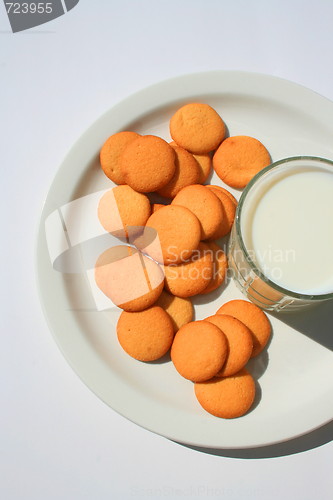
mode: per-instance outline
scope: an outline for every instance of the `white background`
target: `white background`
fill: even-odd
[[[0,5],[1,226],[2,230],[1,254],[0,445],[0,498],[6,500],[66,500],[97,499],[202,498],[246,500],[332,498],[333,426],[329,425],[303,438],[265,449],[232,451],[222,450],[209,453],[175,443],[142,429],[118,415],[90,392],[68,365],[55,344],[42,314],[36,288],[34,261],[35,239],[44,198],[60,163],[72,144],[101,113],[135,91],[166,78],[192,72],[221,69],[254,71],[279,76],[304,85],[333,100],[333,2],[329,0],[316,1],[274,0],[205,0],[81,0],[76,8],[54,21],[26,32],[12,34],[3,5]]]

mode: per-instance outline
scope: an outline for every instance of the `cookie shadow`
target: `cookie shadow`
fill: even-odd
[[[195,307],[196,306],[204,304],[208,304],[215,300],[221,296],[228,286],[230,281],[229,277],[226,281],[215,290],[209,293],[205,294],[199,294],[192,297],[191,298],[192,303]]]
[[[232,277],[231,279],[230,273],[227,272],[224,280],[222,284],[215,290],[209,293],[205,294],[199,294],[192,297],[191,296],[191,300],[194,306],[198,305],[207,304],[212,302],[219,298],[224,292],[230,284]],[[227,247],[224,240],[221,244],[221,240],[218,240],[217,243],[223,250],[226,254],[227,251],[226,249]]]
[[[265,350],[255,357],[250,359],[247,364],[246,367],[256,381],[262,377],[262,376],[265,372],[268,366],[269,362],[269,355],[267,350],[265,348]]]
[[[170,349],[165,355],[158,359],[153,361],[149,361],[145,363],[155,365],[163,364],[171,362]]]
[[[255,378],[255,397],[251,407],[249,411],[247,412],[248,414],[252,412],[259,404],[262,398],[262,391],[259,383]]]

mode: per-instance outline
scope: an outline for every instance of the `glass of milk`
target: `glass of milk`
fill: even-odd
[[[229,265],[236,283],[250,300],[264,309],[276,311],[298,309],[333,298],[333,161],[317,157],[305,156],[297,156],[277,161],[259,172],[246,187],[239,201],[229,247]]]

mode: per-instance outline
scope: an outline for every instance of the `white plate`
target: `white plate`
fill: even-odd
[[[75,144],[59,169],[48,194],[41,218],[37,247],[37,267],[41,301],[51,330],[65,357],[87,386],[113,409],[143,427],[174,440],[197,446],[221,448],[245,448],[277,443],[306,433],[333,419],[333,335],[329,336],[332,327],[328,321],[331,304],[311,313],[294,314],[283,319],[270,316],[274,333],[267,351],[250,364],[250,369],[258,380],[260,400],[246,416],[232,420],[218,419],[206,413],[199,405],[194,396],[192,383],[180,377],[170,361],[149,364],[137,362],[122,351],[116,339],[115,324],[120,310],[98,311],[86,274],[64,274],[53,269],[46,242],[45,222],[49,215],[73,200],[110,187],[110,182],[100,170],[98,162],[99,149],[108,136],[123,129],[159,135],[168,140],[168,121],[178,106],[191,101],[206,101],[219,112],[227,124],[230,135],[252,135],[265,144],[274,160],[296,155],[317,155],[333,159],[333,103],[305,88],[281,79],[257,74],[237,72],[210,72],[179,77],[150,87],[128,98],[100,117]],[[221,304],[233,298],[243,298],[232,282],[221,294],[205,304],[206,298],[196,299],[196,318],[201,319],[214,313]],[[71,217],[72,228],[78,228],[78,241],[90,237],[85,233],[89,216],[78,204]],[[60,249],[64,235],[56,231],[47,236],[51,247]],[[95,211],[94,200],[91,196],[90,213]],[[223,183],[214,177],[210,183]]]

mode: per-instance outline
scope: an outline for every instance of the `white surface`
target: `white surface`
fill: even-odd
[[[202,410],[194,396],[192,383],[180,378],[171,362],[150,364],[134,361],[120,348],[116,335],[116,323],[121,311],[108,300],[108,308],[103,315],[93,300],[97,286],[87,279],[87,270],[91,271],[101,252],[100,241],[96,238],[102,231],[96,215],[101,189],[113,186],[100,169],[98,157],[100,146],[108,136],[122,129],[132,129],[141,134],[154,133],[169,141],[168,122],[179,102],[202,100],[212,105],[225,119],[230,135],[248,134],[259,139],[266,145],[274,161],[298,152],[333,157],[333,151],[327,139],[333,136],[333,103],[304,88],[280,79],[251,73],[214,71],[189,75],[167,80],[131,96],[101,116],[74,145],[60,167],[48,194],[43,211],[38,239],[37,264],[42,301],[50,327],[62,351],[81,378],[102,400],[132,421],[171,439],[193,445],[220,448],[246,448],[271,444],[289,439],[319,427],[333,418],[333,352],[278,318],[271,318],[274,334],[268,350],[251,362],[250,371],[259,382],[258,399],[252,411],[242,418],[231,420],[216,419]],[[48,233],[45,239],[45,225],[57,209],[61,211],[68,240],[72,246],[61,256],[63,263],[81,245],[75,256],[73,270],[67,262],[66,268],[71,274],[63,274],[63,264],[51,269],[55,252],[48,253],[49,237],[54,244],[54,236],[47,223]],[[215,313],[222,303],[234,298],[244,298],[231,281],[227,287],[208,296],[194,298],[196,319],[203,319]],[[105,231],[101,243],[107,248],[120,244]],[[293,140],[295,129],[302,139],[296,145]],[[210,184],[223,184],[215,173]],[[64,230],[55,228],[61,242]],[[324,327],[331,325],[331,318],[327,315]],[[78,262],[82,262],[82,271],[77,275]]]
[[[1,154],[2,216],[2,314],[1,383],[1,445],[0,482],[1,496],[6,499],[64,499],[157,498],[288,499],[331,499],[333,491],[331,468],[333,447],[331,426],[295,442],[265,450],[240,453],[224,452],[208,454],[174,443],[138,427],[111,410],[87,389],[65,361],[48,330],[37,297],[33,261],[36,228],[44,197],[60,163],[73,143],[102,112],[136,90],[171,76],[211,69],[239,69],[272,74],[300,83],[333,100],[333,69],[330,63],[333,45],[333,4],[324,0],[314,3],[297,1],[214,1],[109,1],[90,2],[81,0],[78,6],[65,16],[32,31],[14,35],[9,32],[9,24],[0,5],[1,130],[4,149]],[[278,458],[255,458],[281,454]]]

